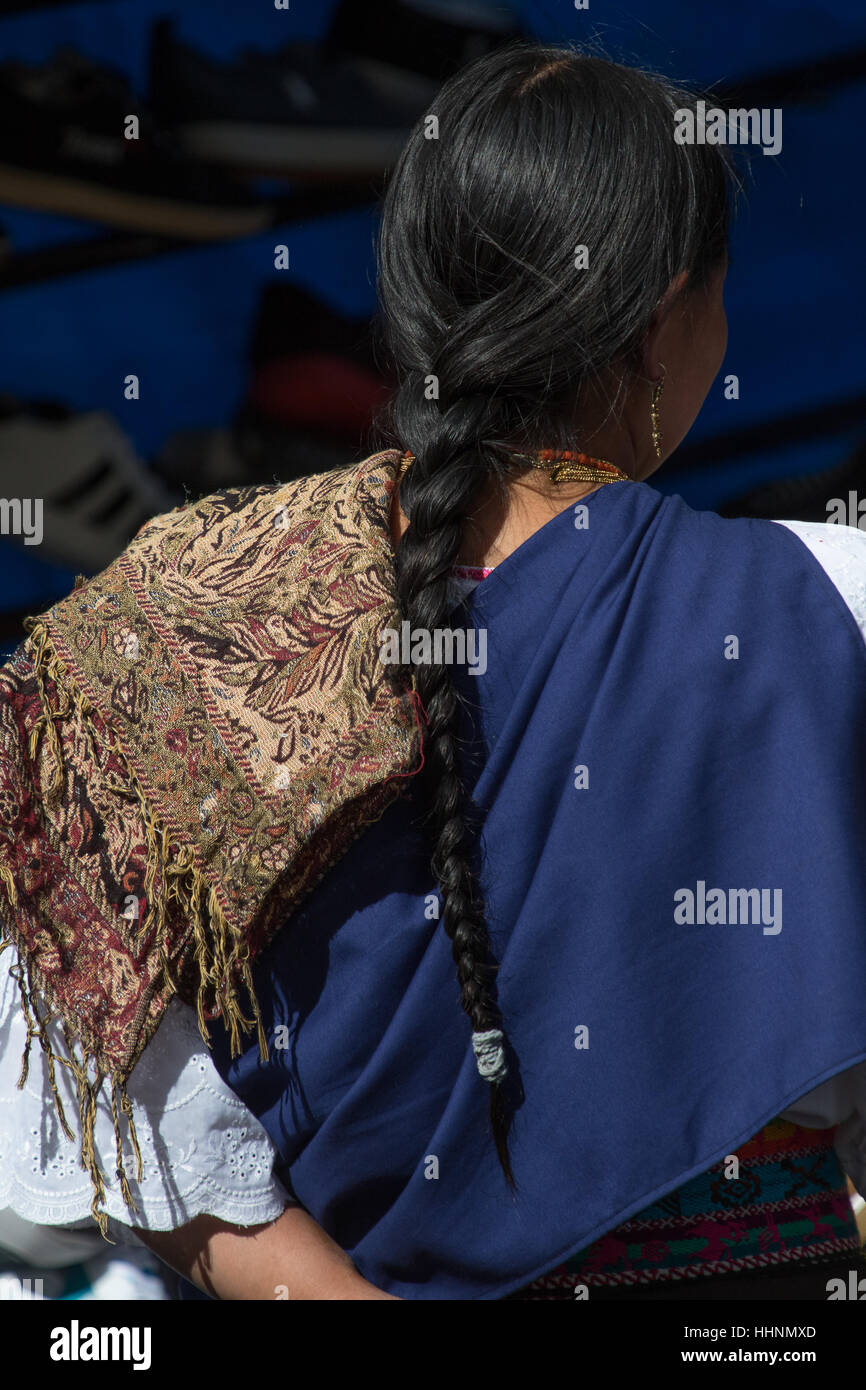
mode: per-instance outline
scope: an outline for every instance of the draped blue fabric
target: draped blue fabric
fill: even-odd
[[[518,1194],[509,1194],[489,1135],[487,1085],[477,1074],[449,945],[439,920],[417,788],[358,839],[256,963],[256,985],[273,1049],[263,1065],[255,1045],[231,1062],[225,1037],[215,1030],[217,1066],[271,1134],[293,1193],[377,1285],[408,1299],[495,1299],[517,1289],[728,1154],[808,1089],[866,1056],[866,648],[845,602],[798,537],[772,522],[721,519],[640,484],[617,481],[557,516],[497,567],[451,619],[487,632],[487,673],[456,677],[469,702],[464,769],[483,822],[481,866],[516,1103],[511,1145]],[[767,890],[746,900],[728,890]],[[687,921],[685,889],[697,905]]]

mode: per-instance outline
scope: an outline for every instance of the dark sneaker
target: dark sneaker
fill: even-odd
[[[170,20],[160,20],[154,27],[151,54],[151,94],[158,121],[176,132],[185,149],[199,157],[258,172],[303,177],[326,175],[360,177],[379,173],[396,160],[412,124],[425,109],[431,90],[429,84],[408,79],[397,93],[393,83],[386,90],[365,75],[350,59],[325,60],[318,45],[294,43],[273,53],[248,52],[232,63],[217,62],[175,37]]]
[[[388,391],[380,377],[337,355],[325,353],[306,352],[275,359],[257,369],[248,391],[248,404],[261,416],[288,426],[314,430],[327,437],[354,442],[370,424],[375,412],[386,402]]]
[[[184,154],[155,126],[121,74],[64,47],[46,64],[37,67],[18,62],[0,63],[0,201],[171,238],[210,240],[250,234],[265,228],[272,218],[269,209],[242,189]],[[125,139],[125,119],[132,114],[139,117],[139,139]]]
[[[328,56],[353,55],[367,60],[371,74],[383,66],[413,72],[434,80],[436,87],[469,62],[513,40],[529,38],[528,34],[516,25],[510,7],[503,5],[497,16],[486,9],[473,11],[471,4],[454,4],[452,19],[426,13],[400,0],[375,0],[375,23],[370,23],[370,0],[340,0],[323,47]]]
[[[248,355],[252,365],[257,367],[277,358],[308,351],[340,354],[372,372],[378,370],[373,349],[371,322],[368,317],[350,317],[333,308],[316,294],[297,284],[283,280],[273,280],[266,283],[261,293],[252,328]]]
[[[294,479],[345,466],[363,454],[309,432],[290,430],[256,420],[242,418],[230,427],[181,431],[168,439],[153,462],[156,472],[171,488],[182,488],[189,497],[196,498],[228,487],[290,482]]]
[[[279,281],[266,284],[254,321],[248,355],[252,371],[244,403],[230,427],[181,431],[171,436],[154,461],[154,468],[171,486],[182,486],[196,496],[228,486],[284,481],[348,464],[355,457],[362,457],[374,413],[387,397],[390,387],[374,359],[370,319],[347,317],[301,286]]]
[[[305,288],[285,281],[268,282],[262,294],[253,327],[250,355],[253,373],[247,396],[247,404],[257,416],[295,429],[315,431],[326,438],[343,440],[353,449],[389,393],[388,383],[374,356],[370,319],[345,316]]]

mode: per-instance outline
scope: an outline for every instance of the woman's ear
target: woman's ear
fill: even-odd
[[[688,281],[688,271],[683,270],[674,277],[666,289],[653,314],[643,345],[641,357],[642,370],[649,381],[656,382],[663,376],[664,370],[661,364],[664,358],[664,354],[660,347],[660,342],[668,317],[675,302],[682,294]]]

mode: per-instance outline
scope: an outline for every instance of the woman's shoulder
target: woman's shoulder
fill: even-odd
[[[828,522],[808,521],[780,518],[768,523],[774,527],[784,527],[798,537],[818,561],[827,574],[837,582],[848,585],[863,585],[866,580],[866,532],[856,527]]]
[[[665,538],[667,544],[678,535],[689,553],[699,549],[708,565],[734,563],[738,556],[741,568],[782,578],[804,561],[817,576],[822,573],[830,581],[854,616],[866,640],[866,531],[836,522],[776,518],[726,517],[713,510],[693,507],[676,493],[660,499],[660,512],[669,518],[671,526]],[[773,593],[773,585],[762,586],[764,592]]]
[[[808,550],[837,590],[852,614],[863,637],[866,642],[866,532],[851,526],[825,522],[777,519],[767,523],[773,527],[783,527],[796,536]]]

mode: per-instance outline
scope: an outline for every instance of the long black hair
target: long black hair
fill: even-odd
[[[638,373],[640,349],[654,311],[675,275],[686,269],[691,290],[704,286],[727,253],[730,169],[717,146],[675,143],[675,110],[695,107],[695,96],[651,74],[566,48],[519,43],[485,56],[449,80],[411,134],[388,183],[378,241],[379,326],[398,384],[379,427],[391,443],[415,456],[400,482],[400,504],[410,523],[396,551],[398,603],[411,631],[448,627],[449,573],[460,551],[465,518],[483,482],[504,487],[515,466],[512,449],[575,448],[581,387],[612,362]],[[411,679],[425,711],[425,801],[433,846],[432,871],[440,885],[443,927],[452,943],[462,1003],[476,1037],[502,1028],[491,949],[475,863],[475,843],[460,768],[461,705],[447,664],[431,662],[398,669],[400,679]],[[508,1149],[509,1110],[502,1090],[503,1066],[478,1066],[490,1082],[491,1123],[497,1152],[508,1183],[514,1187]]]

